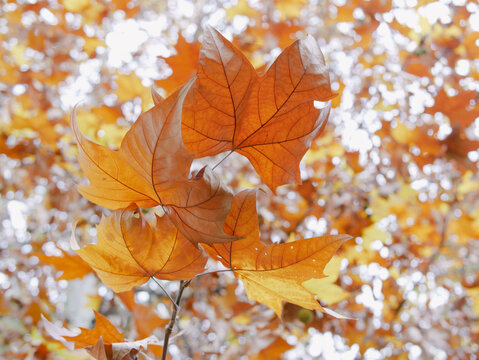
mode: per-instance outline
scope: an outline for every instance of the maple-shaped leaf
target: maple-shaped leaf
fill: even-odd
[[[153,360],[141,350],[152,349],[152,348],[163,349],[159,341],[154,335],[140,340],[134,341],[130,341],[108,344],[104,343],[101,336],[95,345],[86,347],[86,351],[94,358],[98,360],[125,360],[130,359]]]
[[[256,203],[256,192],[252,190],[246,190],[237,194],[233,199],[232,206],[225,223],[225,232],[244,238],[234,242],[209,246],[205,246],[206,251],[215,259],[220,260],[224,266],[233,269],[236,277],[242,280],[247,294],[250,299],[256,300],[272,308],[281,317],[283,301],[289,302],[310,309],[323,310],[315,295],[302,286],[303,282],[312,278],[324,278],[323,270],[342,243],[352,237],[345,235],[330,235],[300,240],[282,244],[263,245],[259,238],[259,228],[257,220]]]
[[[280,185],[290,183],[300,183],[299,163],[312,141],[325,125],[330,109],[329,104],[322,109],[315,108],[315,101],[325,102],[336,96],[331,91],[328,71],[322,54],[315,40],[310,36],[295,42],[283,51],[265,74],[260,77],[245,56],[218,32],[210,27],[206,27],[198,64],[198,76],[185,101],[182,125],[183,139],[188,150],[200,157],[213,155],[226,151],[236,151],[248,158],[264,182],[273,190]]]
[[[332,305],[344,300],[350,296],[350,293],[344,290],[339,286],[335,284],[339,276],[341,260],[340,258],[334,257],[326,266],[323,272],[327,277],[319,279],[311,279],[302,284],[308,290],[317,295],[324,304],[328,305]]]
[[[195,74],[198,56],[200,49],[200,44],[197,42],[188,43],[180,33],[177,42],[175,46],[176,54],[165,59],[166,62],[172,70],[172,74],[168,78],[159,80],[155,83],[164,89],[167,93],[171,93],[181,85],[189,80]]]
[[[478,98],[477,91],[472,90],[468,91],[462,90],[455,96],[449,96],[445,90],[441,88],[435,97],[435,101],[433,107],[426,107],[425,112],[432,115],[437,112],[441,112],[449,118],[452,124],[458,123],[461,127],[465,128],[471,124],[479,115],[479,107],[477,104]]]
[[[70,350],[86,348],[89,353],[97,359],[111,360],[118,359],[129,359],[129,354],[135,355],[142,349],[152,346],[161,346],[160,341],[154,336],[150,336],[141,340],[133,341],[125,341],[124,337],[108,319],[108,318],[99,313],[94,310],[95,320],[95,327],[92,329],[80,328],[80,332],[76,331],[72,331],[52,323],[42,316],[42,325],[46,332],[53,338],[59,341]]]
[[[62,336],[66,341],[73,342],[75,349],[78,349],[86,347],[95,345],[101,337],[105,344],[109,344],[121,342],[125,341],[124,337],[110,321],[104,316],[98,312],[94,311],[95,317],[95,329],[90,329],[80,328],[81,332],[75,336]]]
[[[41,263],[54,266],[58,270],[64,272],[57,280],[70,280],[83,277],[92,271],[91,267],[83,260],[77,255],[72,255],[68,253],[61,248],[62,256],[48,256],[42,253],[38,252],[33,252],[32,255],[38,257]]]
[[[177,227],[194,243],[202,242],[209,243],[235,240],[224,234],[222,228],[232,197],[228,189],[222,184],[218,177],[207,169],[198,173],[192,178],[188,178],[193,156],[187,152],[181,137],[181,115],[183,100],[192,83],[191,81],[179,91],[162,101],[160,97],[154,97],[157,104],[150,110],[142,114],[126,134],[118,151],[96,144],[85,138],[79,130],[73,111],[72,116],[72,126],[77,139],[79,151],[78,158],[81,167],[90,182],[89,186],[81,185],[77,188],[82,195],[96,204],[112,209],[125,208],[134,202],[140,207],[151,207],[161,204]]]
[[[76,252],[94,269],[102,281],[115,292],[127,291],[146,282],[152,277],[168,280],[188,280],[203,270],[206,260],[201,251],[185,238],[169,220],[166,216],[160,218],[157,216],[157,223],[153,228],[140,216],[136,216],[135,212],[128,208],[123,210],[114,212],[109,216],[103,218],[97,228],[98,244],[90,244],[83,248],[75,247]]]

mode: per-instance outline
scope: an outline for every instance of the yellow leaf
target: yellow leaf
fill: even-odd
[[[281,21],[290,18],[297,18],[301,16],[301,10],[307,5],[307,0],[297,0],[293,1],[289,0],[274,0],[275,8],[280,11],[281,17]]]
[[[25,54],[26,46],[19,44],[15,44],[17,45],[12,46],[10,52],[16,65],[20,66],[23,65],[27,65],[31,62],[25,57]]]
[[[245,190],[236,195],[233,199],[230,212],[227,217],[225,224],[225,233],[244,238],[234,242],[205,246],[205,250],[215,259],[221,261],[223,265],[234,270],[234,275],[243,282],[248,297],[264,304],[271,308],[280,317],[282,313],[283,302],[289,302],[310,309],[322,310],[316,296],[301,285],[308,279],[324,277],[323,270],[325,266],[343,242],[349,239],[349,235],[331,235],[266,246],[260,242],[256,208],[256,192],[252,190]]]
[[[105,47],[106,49],[106,44],[102,41],[97,38],[84,37],[85,43],[83,47],[83,50],[90,56],[96,52],[97,47]]]
[[[147,110],[153,103],[151,96],[151,90],[143,85],[141,79],[133,72],[128,75],[117,73],[117,80],[116,78],[117,87],[116,94],[120,102],[123,102],[131,100],[137,97],[141,98],[142,102],[142,109]]]
[[[251,19],[253,19],[257,17],[259,13],[258,10],[251,8],[247,0],[239,0],[237,4],[231,7],[226,9],[226,13],[227,15],[228,21],[232,21],[235,16],[238,15],[242,15],[247,17]]]
[[[479,287],[476,287],[468,289],[469,296],[473,301],[473,311],[476,316],[479,316]]]
[[[326,266],[323,272],[327,277],[319,279],[310,279],[302,284],[306,289],[317,295],[319,299],[327,305],[332,305],[345,299],[351,294],[334,283],[337,281],[340,270],[341,258],[337,257],[333,257]]]
[[[61,1],[66,10],[72,12],[80,12],[86,9],[90,4],[90,0],[63,0]]]

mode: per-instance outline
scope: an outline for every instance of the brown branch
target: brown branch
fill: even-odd
[[[170,336],[173,330],[174,325],[176,321],[177,311],[178,313],[179,306],[183,293],[184,289],[190,284],[191,280],[185,281],[182,280],[180,283],[180,288],[175,302],[174,305],[171,316],[170,321],[165,331],[165,335],[162,354],[161,360],[166,360],[167,354],[168,344]]]

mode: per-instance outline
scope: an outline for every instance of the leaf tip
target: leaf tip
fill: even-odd
[[[80,250],[80,247],[76,238],[75,233],[76,228],[81,219],[78,217],[76,217],[73,222],[72,225],[72,231],[70,239],[70,245],[73,250],[76,251]]]
[[[164,100],[164,98],[159,94],[157,90],[152,87],[151,88],[151,93],[153,101],[155,106],[161,104]]]

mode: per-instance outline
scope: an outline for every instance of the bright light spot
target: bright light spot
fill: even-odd
[[[431,291],[430,296],[429,306],[431,309],[435,309],[444,305],[448,303],[449,299],[449,292],[443,287],[437,287]]]
[[[370,348],[366,350],[364,354],[364,358],[368,360],[380,360],[384,358],[378,350],[371,348]]]
[[[473,31],[479,31],[479,12],[476,12],[472,14],[471,15],[469,18],[469,25]],[[477,46],[477,42],[476,40],[476,44]]]
[[[144,291],[140,291],[135,294],[135,297],[138,303],[143,304],[145,304],[149,302],[150,298],[150,296],[148,292]]]
[[[409,350],[409,359],[413,360],[415,359],[419,359],[422,353],[422,349],[417,345],[412,345],[410,349]]]
[[[309,329],[308,331],[310,335],[310,340],[306,348],[307,353],[314,358],[318,358],[321,354],[321,358],[327,359],[348,360],[354,360],[358,354],[358,349],[354,346],[350,348],[346,345],[341,337],[332,335],[330,331],[323,334],[314,329]]]
[[[327,227],[327,223],[325,219],[323,218],[318,219],[313,216],[309,216],[305,221],[305,225],[307,229],[312,231],[315,234],[312,236],[318,236],[323,235],[326,233]]]
[[[39,15],[40,13],[40,18],[46,22],[47,24],[52,25],[54,26],[58,24],[58,21],[56,17],[51,11],[44,7],[40,10]]]
[[[375,299],[374,294],[372,288],[368,285],[364,285],[361,287],[362,293],[357,296],[356,297],[356,302],[359,304],[363,304],[363,305],[371,310],[375,316],[380,316],[382,312],[383,306],[383,302]]]
[[[451,22],[450,12],[450,8],[446,4],[438,2],[433,2],[419,8],[418,13],[429,20],[427,21],[431,24],[434,24],[439,20],[444,24]]]
[[[479,152],[477,151],[470,151],[472,152],[468,152],[468,157],[470,161],[475,162],[479,160]]]
[[[468,60],[464,59],[461,59],[457,61],[455,68],[456,73],[461,76],[466,76],[469,74],[470,70],[470,64]]]
[[[137,51],[142,44],[147,41],[148,37],[147,33],[144,30],[140,29],[138,22],[131,19],[126,20],[126,21],[115,24],[112,31],[107,34],[105,38],[105,41],[109,49],[108,65],[115,68],[120,67],[123,62],[127,63],[133,61],[132,54]]]
[[[396,18],[400,24],[403,24],[411,28],[415,28],[419,21],[419,17],[417,13],[414,9],[410,9],[400,8],[398,9],[394,9],[394,13]]]
[[[314,100],[314,107],[317,109],[321,109],[325,108],[328,104],[330,102],[324,102],[316,100]]]
[[[177,10],[185,17],[192,17],[195,13],[195,6],[192,2],[184,0],[178,0],[177,3]]]
[[[25,232],[27,228],[26,215],[28,208],[26,204],[22,202],[16,200],[12,200],[7,203],[7,209],[10,219],[11,224],[14,229],[19,232]]]
[[[232,25],[236,31],[241,32],[245,30],[249,22],[249,18],[246,16],[241,15],[237,15],[233,18]]]
[[[370,139],[367,131],[363,129],[359,129],[354,131],[348,131],[345,129],[343,137],[345,145],[347,143],[348,148],[354,151],[367,151],[372,149],[373,145]]]

